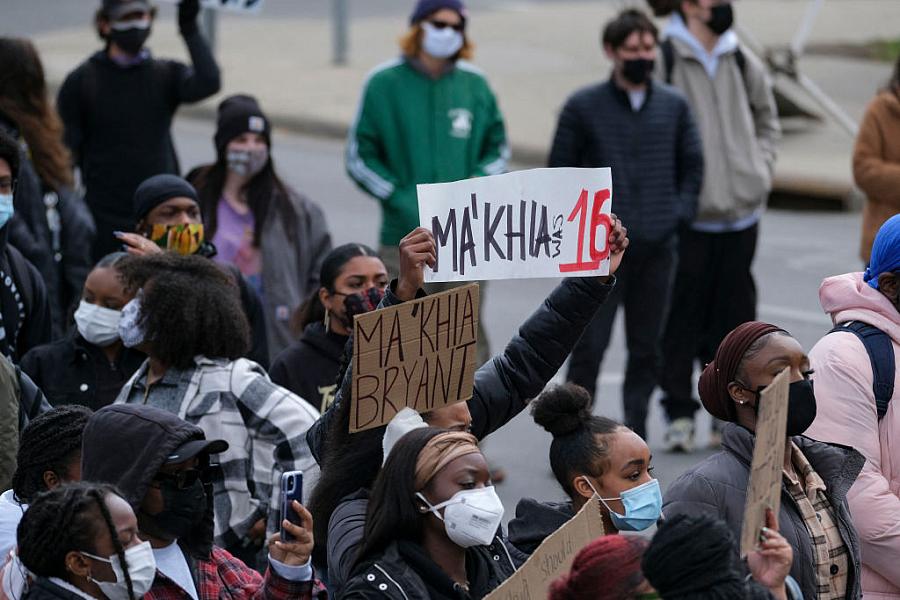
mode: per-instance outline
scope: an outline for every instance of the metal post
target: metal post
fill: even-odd
[[[333,64],[338,65],[347,65],[348,38],[348,12],[346,0],[332,0],[333,57]]]
[[[216,51],[217,25],[217,11],[213,9],[204,7],[201,11],[200,20],[200,29],[210,48],[213,55],[215,55]]]

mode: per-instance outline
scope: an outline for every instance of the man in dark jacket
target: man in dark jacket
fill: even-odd
[[[192,59],[193,68],[176,61],[154,59],[144,45],[152,27],[155,11],[147,0],[103,0],[96,21],[98,33],[107,45],[69,74],[59,92],[58,107],[65,126],[65,140],[79,165],[86,190],[86,199],[96,221],[97,233],[93,251],[95,260],[115,250],[117,245],[112,232],[128,229],[131,223],[131,197],[140,182],[157,173],[177,173],[179,169],[170,130],[172,119],[180,104],[200,101],[216,93],[220,87],[219,68],[196,23],[200,0],[182,0],[178,7],[178,25]]]
[[[26,260],[19,251],[8,243],[10,219],[14,213],[14,196],[20,168],[20,155],[18,143],[7,135],[0,133],[0,315],[2,319],[0,326],[0,353],[16,362],[31,348],[49,342],[51,335],[51,318],[46,289],[37,269]]]
[[[475,373],[472,397],[465,405],[470,416],[467,429],[481,440],[507,423],[524,409],[532,398],[539,394],[562,365],[584,328],[617,284],[614,276],[628,242],[620,223],[611,234],[612,261],[609,277],[577,278],[565,279],[524,323],[502,353],[481,366]],[[340,432],[346,431],[349,413],[346,409],[351,394],[352,364],[333,405],[310,430],[307,436],[312,452],[323,468],[319,488],[343,500],[333,507],[327,536],[318,536],[320,544],[326,542],[330,584],[337,587],[346,583],[364,532],[368,496],[365,490],[377,473],[382,458],[381,443],[384,428],[374,429],[372,434],[362,432],[339,440]],[[416,267],[411,249],[433,244],[431,232],[419,228],[400,241],[401,276],[390,285],[381,306],[389,307],[425,294],[420,289],[423,281],[422,262]],[[370,480],[349,481],[345,493],[336,492],[328,486],[335,473],[331,472],[336,447],[347,456],[375,457],[375,467],[363,475]],[[448,428],[452,425],[440,414],[441,423],[426,415],[430,425]]]
[[[144,405],[113,405],[102,409],[92,416],[83,434],[82,480],[116,485],[137,515],[142,539],[150,541],[157,564],[157,574],[147,598],[266,598],[307,600],[322,593],[321,585],[315,581],[309,561],[312,539],[302,527],[289,528],[296,541],[269,545],[269,568],[264,578],[223,549],[213,545],[213,525],[214,499],[210,482],[210,459],[227,450],[228,444],[222,440],[206,440],[203,431],[166,411]],[[309,517],[305,510],[298,512]]]
[[[638,10],[626,10],[607,24],[603,34],[603,47],[615,66],[610,80],[582,89],[569,98],[561,114],[549,161],[549,167],[611,167],[615,188],[615,212],[628,224],[631,247],[618,275],[618,285],[573,349],[566,378],[594,394],[601,364],[619,305],[625,306],[628,359],[623,389],[625,424],[644,438],[649,399],[654,389],[660,356],[660,342],[677,260],[677,229],[692,219],[702,179],[703,159],[699,135],[685,98],[671,86],[650,81],[656,55],[657,29],[650,19]]]

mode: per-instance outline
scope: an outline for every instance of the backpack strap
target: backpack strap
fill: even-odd
[[[895,369],[895,356],[891,338],[886,333],[871,325],[856,320],[836,325],[829,333],[840,331],[853,333],[863,344],[869,356],[873,372],[873,389],[876,405],[878,419],[881,420],[885,415],[894,391]]]
[[[665,83],[670,84],[672,83],[672,75],[674,67],[674,47],[671,39],[666,38],[660,42],[660,47],[664,61]]]

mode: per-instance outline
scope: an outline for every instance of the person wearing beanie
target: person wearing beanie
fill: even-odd
[[[580,550],[573,561],[569,572],[552,583],[548,595],[549,600],[639,600],[655,598],[654,591],[641,572],[641,558],[649,543],[646,538],[635,536],[606,535],[595,540]]]
[[[707,515],[696,516],[677,515],[662,522],[648,547],[644,551],[641,563],[642,572],[662,600],[788,600],[803,600],[799,589],[789,575],[793,557],[791,548],[780,534],[773,514],[769,512],[769,527],[763,530],[759,549],[751,553],[747,560],[752,578],[748,578],[739,557],[736,539],[726,523]]]
[[[704,408],[713,416],[723,421],[721,450],[684,473],[668,489],[664,498],[663,512],[667,519],[679,514],[692,515],[708,514],[724,520],[736,538],[740,537],[755,440],[754,435],[762,392],[781,371],[789,369],[790,379],[780,511],[776,518],[781,531],[793,550],[794,560],[791,575],[800,585],[804,598],[860,598],[860,546],[847,503],[847,493],[863,467],[864,457],[852,448],[820,442],[803,435],[816,418],[817,408],[809,359],[796,339],[778,326],[752,320],[741,325],[726,336],[700,377],[698,389]]]
[[[272,155],[271,124],[254,97],[246,95],[233,95],[222,101],[218,107],[217,126],[214,138],[217,162],[195,168],[186,178],[195,186],[207,238],[217,247],[216,262],[237,268],[261,299],[265,318],[270,361],[295,340],[290,324],[292,314],[319,286],[319,275],[323,261],[331,249],[331,238],[323,212],[319,206],[283,182],[276,173]]]
[[[400,41],[401,56],[374,69],[364,85],[356,118],[349,132],[345,157],[347,172],[360,188],[381,204],[380,252],[390,274],[399,272],[399,241],[419,225],[416,184],[441,183],[506,172],[509,154],[503,117],[484,74],[467,61],[473,57],[473,47],[466,30],[468,22],[466,8],[460,0],[419,0],[412,11],[409,28]],[[488,340],[483,327],[479,322],[477,358],[480,365],[490,357]],[[453,286],[445,284],[431,284],[426,289],[430,292],[443,291]],[[482,303],[485,289],[482,285]]]
[[[196,255],[211,258],[216,255],[217,249],[207,238],[196,190],[185,180],[175,175],[164,174],[151,177],[140,184],[135,193],[133,203],[133,214],[134,232],[115,231],[114,235],[122,242],[124,250],[133,255],[142,256],[168,251],[183,255]],[[267,369],[269,364],[269,356],[266,323],[260,298],[238,269],[232,265],[222,264],[222,268],[236,283],[240,292],[241,303],[251,328],[251,348],[245,356]]]
[[[64,139],[72,154],[86,188],[85,199],[98,229],[93,248],[94,261],[118,249],[113,231],[128,231],[132,223],[131,199],[139,184],[150,176],[161,173],[178,173],[180,169],[170,130],[173,117],[180,104],[198,102],[218,92],[220,85],[219,67],[196,22],[200,7],[200,0],[180,0],[177,11],[178,27],[191,58],[190,66],[177,61],[155,59],[145,45],[155,23],[156,9],[148,0],[103,0],[95,16],[96,31],[106,45],[68,75],[59,91],[58,106],[65,130]]]
[[[865,456],[866,463],[848,495],[853,521],[859,535],[862,548],[862,586],[865,597],[900,599],[900,530],[897,526],[900,512],[900,449],[895,440],[900,439],[900,385],[895,380],[900,357],[900,215],[889,218],[878,230],[871,248],[865,252],[871,257],[866,272],[849,273],[826,278],[818,291],[821,305],[836,327],[817,342],[810,352],[810,360],[815,371],[817,401],[820,408],[808,434],[818,440],[852,446]]]

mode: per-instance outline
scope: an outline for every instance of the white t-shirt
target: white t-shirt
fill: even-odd
[[[15,501],[13,490],[8,490],[0,494],[0,557],[5,558],[17,545],[16,530],[28,505],[21,505]]]
[[[170,579],[187,593],[195,600],[199,600],[197,590],[187,561],[178,544],[174,542],[165,548],[153,549],[153,553],[157,566],[157,570]]]

